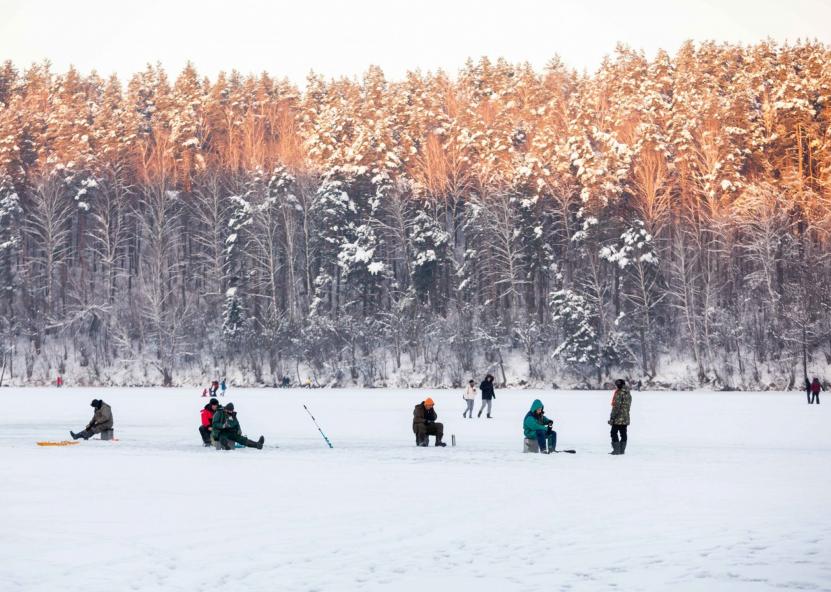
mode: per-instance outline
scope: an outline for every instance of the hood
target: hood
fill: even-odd
[[[543,408],[543,404],[539,399],[535,399],[531,405],[530,411],[532,414],[538,410]]]

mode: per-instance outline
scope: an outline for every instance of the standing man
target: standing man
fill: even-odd
[[[95,409],[93,417],[84,430],[77,433],[69,431],[74,441],[82,437],[85,441],[95,434],[113,429],[113,419],[111,407],[102,400],[97,399],[93,399],[90,405]]]
[[[824,390],[818,378],[814,377],[812,382],[810,386],[811,398],[809,399],[809,403],[814,403],[815,401],[818,405],[820,402],[819,395],[821,390]]]
[[[463,418],[472,418],[474,403],[477,391],[475,386],[475,382],[472,378],[469,382],[464,394],[463,393],[463,398],[466,404],[466,409],[463,414]]]
[[[811,382],[807,376],[805,376],[805,387],[808,404],[811,404],[812,387],[812,383]]]
[[[611,427],[612,455],[624,455],[628,439],[627,434],[627,428],[630,423],[630,411],[632,399],[630,391],[624,379],[619,379],[615,382],[616,388],[613,394],[611,404],[612,408],[610,418],[608,423]]]
[[[221,396],[225,396],[226,388],[227,390],[226,381],[223,377],[220,384],[220,388]]]
[[[432,435],[436,436],[435,446],[445,448],[446,444],[442,442],[443,434],[443,424],[437,422],[437,416],[434,406],[434,401],[429,397],[422,402],[418,404],[414,407],[413,418],[413,430],[416,435],[416,446],[425,447],[429,446],[429,436]]]
[[[482,404],[478,413],[477,417],[481,417],[483,409],[487,406],[487,418],[491,418],[492,404],[492,400],[495,399],[495,394],[493,384],[494,378],[491,374],[487,374],[485,378],[481,383],[479,388],[480,388],[482,396]]]
[[[208,447],[211,446],[211,439],[212,423],[213,417],[219,407],[218,400],[215,398],[211,398],[208,404],[205,405],[201,412],[201,426],[198,428],[203,441],[204,446]]]

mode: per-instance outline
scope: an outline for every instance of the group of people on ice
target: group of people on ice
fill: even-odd
[[[204,446],[208,447],[213,446],[223,450],[231,450],[237,443],[245,447],[262,449],[264,444],[264,438],[261,434],[259,439],[254,441],[243,435],[233,403],[229,402],[225,406],[221,406],[216,398],[211,398],[201,411],[201,423],[199,430]]]
[[[481,392],[482,403],[476,417],[480,417],[487,406],[487,418],[492,418],[492,403],[495,398],[494,385],[493,386],[494,378],[491,374],[488,374],[478,387]],[[472,418],[474,404],[477,393],[474,380],[470,379],[463,396],[467,406],[462,418]]]
[[[615,390],[612,396],[610,417],[607,423],[611,428],[610,434],[612,447],[612,456],[625,454],[628,438],[628,430],[632,397],[625,380],[619,378],[615,383]],[[536,446],[525,448],[542,453],[556,453],[557,433],[553,428],[554,421],[545,416],[543,403],[537,398],[523,419],[523,431],[526,442]],[[416,446],[429,447],[429,436],[435,436],[435,446],[442,447],[447,446],[443,441],[444,429],[443,424],[437,421],[438,417],[433,399],[429,397],[415,406],[413,413],[413,431],[416,437]],[[483,403],[478,415],[480,417],[486,401],[488,409],[487,417],[491,419],[491,401],[495,398],[492,375],[488,374],[480,385],[483,399]],[[462,417],[472,418],[473,403],[476,393],[475,382],[470,380],[463,396],[467,407]]]
[[[207,388],[203,389],[202,396],[207,397],[209,396],[213,398],[217,396],[217,394],[224,397],[227,389],[226,381],[223,377],[221,380],[213,380]]]

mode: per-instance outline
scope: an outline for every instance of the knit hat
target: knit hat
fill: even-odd
[[[615,385],[617,388],[621,388],[625,386],[626,382],[622,379],[619,379],[615,381]]]
[[[434,406],[434,402],[431,397],[430,399],[428,396],[428,398],[424,400],[424,404],[426,407],[430,407]]]
[[[99,408],[101,403],[101,401],[97,399],[93,399],[90,404],[90,406],[97,408]]]
[[[211,398],[209,401],[209,406],[212,405],[219,405],[219,401],[215,398]]]
[[[225,409],[229,411],[234,411],[234,404],[230,402],[225,405]]]

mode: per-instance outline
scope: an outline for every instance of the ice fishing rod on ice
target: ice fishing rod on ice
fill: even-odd
[[[317,428],[331,450],[334,447],[328,438],[324,433],[318,424],[316,420],[309,410],[305,404],[303,406],[311,418]]]

